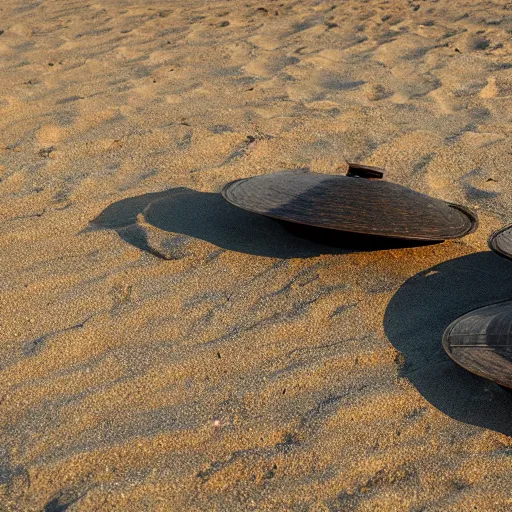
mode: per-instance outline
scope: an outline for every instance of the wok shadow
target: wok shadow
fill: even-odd
[[[462,422],[494,430],[510,436],[512,432],[512,393],[485,379],[476,376],[456,365],[445,353],[441,343],[443,332],[452,321],[472,309],[512,298],[512,264],[490,252],[480,252],[442,263],[418,274],[406,281],[393,297],[387,308],[384,319],[385,332],[393,346],[403,354],[405,361],[400,373],[411,382],[428,402],[447,415]]]
[[[138,215],[143,214],[145,223],[169,234],[169,244],[173,244],[172,237],[178,234],[210,242],[220,248],[253,255],[280,258],[306,258],[326,254],[340,254],[356,251],[370,251],[413,246],[417,244],[405,241],[349,234],[328,229],[314,228],[275,220],[234,207],[226,201],[217,193],[201,192],[181,187],[124,199],[112,204],[104,210],[90,223],[93,228],[115,229],[124,240],[141,249],[156,254],[148,242],[147,235],[142,228],[136,228]]]

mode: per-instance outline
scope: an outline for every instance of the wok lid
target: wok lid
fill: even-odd
[[[450,357],[458,364],[473,373],[494,381],[500,385],[512,388],[512,301],[507,301],[478,309],[464,315],[453,322],[446,330],[443,337],[443,346]]]
[[[499,255],[512,260],[512,224],[499,230],[492,234],[489,240],[489,246],[493,251]]]
[[[478,223],[476,215],[469,209],[428,196],[399,185],[382,180],[383,170],[373,167],[350,164],[347,176],[334,175],[296,171],[287,171],[237,180],[227,184],[222,190],[223,197],[232,204],[243,209],[277,219],[311,226],[367,235],[414,240],[437,241],[462,237],[475,230]]]

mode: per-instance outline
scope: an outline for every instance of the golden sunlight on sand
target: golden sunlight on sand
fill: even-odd
[[[498,0],[329,0],[2,0],[0,7],[0,267],[0,510],[13,511],[432,511],[504,511],[512,509],[512,394],[456,366],[443,351],[441,340],[446,325],[472,308],[512,298],[512,264],[487,250],[488,234],[512,220],[512,3]],[[389,180],[446,201],[469,205],[480,217],[480,230],[465,238],[436,245],[368,251],[323,245],[301,238],[276,221],[233,208],[218,193],[227,181],[290,168],[335,174],[345,171],[347,160],[386,168]]]

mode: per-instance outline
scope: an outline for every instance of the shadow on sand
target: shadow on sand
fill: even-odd
[[[410,380],[430,403],[454,419],[512,435],[512,394],[491,383],[456,366],[444,352],[441,342],[443,331],[454,319],[472,309],[498,301],[512,298],[512,264],[489,252],[483,252],[448,261],[418,274],[406,282],[393,297],[385,313],[384,324],[386,333],[391,342],[406,358],[401,373]],[[91,224],[92,228],[115,229],[123,239],[139,248],[160,256],[150,245],[144,228],[137,228],[137,216],[142,213],[145,222],[168,234],[170,241],[178,235],[204,240],[224,249],[255,255],[282,258],[304,258],[327,254],[340,254],[353,251],[365,251],[414,246],[409,242],[360,236],[280,222],[236,208],[225,201],[220,194],[199,192],[186,188],[176,188],[125,199],[108,206]]]
[[[236,208],[224,200],[220,194],[195,191],[187,188],[176,188],[161,192],[144,194],[140,196],[124,199],[109,206],[90,223],[94,227],[115,229],[124,240],[141,249],[154,254],[143,231],[126,229],[136,224],[137,215],[143,213],[145,222],[165,232],[184,235],[209,242],[223,249],[255,255],[282,258],[312,257],[322,254],[338,254],[355,251],[367,251],[414,246],[419,244],[406,241],[364,236],[282,222]]]
[[[402,353],[405,359],[401,374],[409,379],[427,401],[447,415],[459,421],[491,429],[512,436],[512,393],[457,366],[444,352],[441,341],[444,330],[457,317],[477,307],[512,298],[512,264],[490,252],[481,252],[442,263],[412,277],[399,289],[390,302],[385,314],[384,325],[387,336],[396,349]]]

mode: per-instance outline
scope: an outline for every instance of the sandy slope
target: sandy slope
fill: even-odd
[[[455,317],[471,308],[512,296],[512,265],[486,251],[488,233],[512,219],[512,3],[504,1],[323,1],[3,0],[0,6],[0,267],[0,510],[210,510],[505,511],[512,507],[512,395],[455,367],[441,351],[441,332]],[[327,173],[343,172],[346,159],[387,167],[388,179],[446,200],[468,204],[480,213],[481,230],[465,239],[436,246],[368,252],[335,249],[301,240],[275,222],[239,212],[222,202],[217,193],[228,180],[284,169],[304,168]]]

